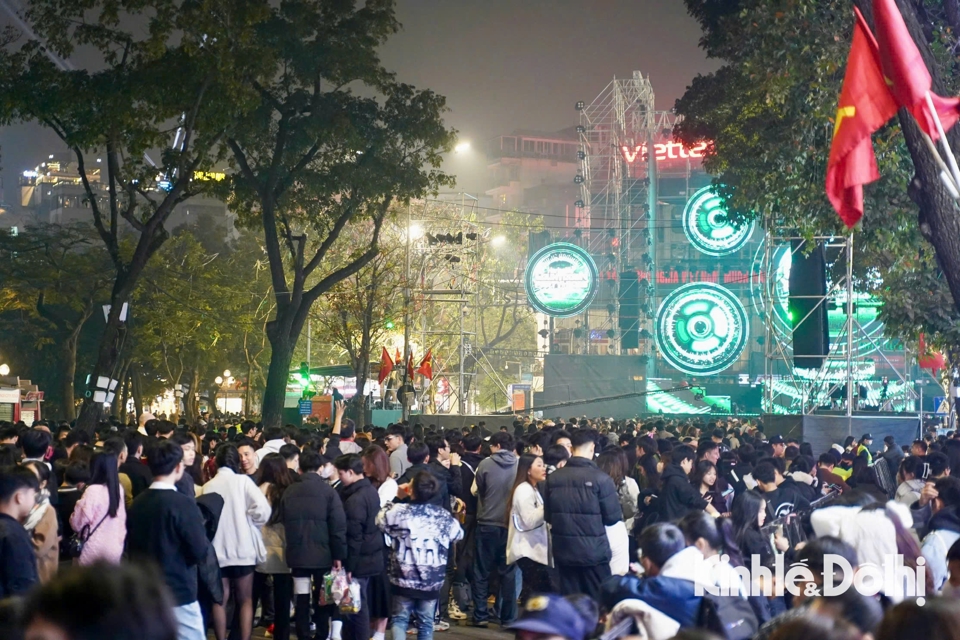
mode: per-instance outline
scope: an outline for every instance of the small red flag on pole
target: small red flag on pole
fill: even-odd
[[[417,372],[432,381],[433,376],[432,367],[432,349],[429,348],[419,365]]]
[[[408,354],[407,365],[407,379],[412,385],[414,377],[414,373],[413,356],[412,351]]]
[[[393,363],[388,352],[384,346],[382,350],[380,369],[378,377],[378,381],[381,385],[393,370]]]
[[[853,227],[863,216],[863,186],[880,178],[870,136],[896,114],[897,106],[885,82],[879,63],[877,46],[859,11],[855,9],[856,18],[847,67],[836,116],[835,127],[827,168],[826,185],[827,196],[847,227]]]

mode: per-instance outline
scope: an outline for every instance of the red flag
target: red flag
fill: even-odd
[[[836,117],[835,128],[827,167],[826,194],[847,227],[853,227],[863,215],[863,198],[862,185],[875,181],[879,176],[871,138],[871,134],[885,124],[897,112],[897,106],[885,82],[880,68],[876,43],[857,9],[852,42]]]
[[[928,352],[925,343],[925,337],[922,332],[919,336],[919,346],[918,363],[921,368],[931,370],[935,376],[939,370],[946,368],[946,362],[943,353]]]
[[[394,361],[398,366],[403,360],[403,359],[400,351],[398,347],[395,350],[395,356]]]
[[[412,349],[408,355],[407,364],[406,363],[407,369],[407,380],[412,383],[414,376],[414,370]]]
[[[393,363],[388,352],[383,346],[382,351],[379,375],[378,377],[378,381],[381,385],[393,370]]]
[[[432,367],[432,350],[428,350],[419,365],[417,372],[428,379],[432,380],[433,376]]]
[[[932,82],[931,76],[894,0],[874,0],[873,4],[877,39],[881,66],[885,80],[898,105],[909,110],[922,129],[935,141],[938,135],[934,119],[924,98],[931,88]],[[940,117],[944,131],[948,130],[960,117],[960,98],[944,98],[932,93],[931,98]]]

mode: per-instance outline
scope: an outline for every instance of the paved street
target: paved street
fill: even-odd
[[[451,625],[450,629],[445,632],[437,632],[433,635],[435,640],[503,640],[511,635],[502,631],[493,624],[489,629],[482,629],[465,626]],[[255,628],[253,636],[256,640],[268,638],[264,633],[264,628]],[[416,635],[408,635],[409,640],[415,640]],[[392,640],[388,629],[387,636],[387,640]],[[213,639],[215,637],[211,634],[209,638]]]

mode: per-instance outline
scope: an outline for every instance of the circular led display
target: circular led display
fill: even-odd
[[[712,187],[708,186],[697,191],[685,206],[682,218],[684,232],[691,243],[701,252],[713,256],[719,256],[732,253],[742,248],[754,231],[754,222],[738,227],[726,221],[727,211],[723,207],[721,198],[716,194]]]
[[[658,310],[656,326],[656,341],[661,353],[667,362],[676,369],[692,375],[711,375],[723,371],[736,362],[746,345],[749,330],[747,317],[743,306],[734,294],[724,287],[710,283],[692,283],[677,288],[666,297]]]
[[[529,302],[538,312],[555,317],[569,317],[579,314],[590,305],[598,290],[599,276],[597,267],[593,259],[583,248],[567,243],[554,243],[539,250],[528,260],[525,276],[525,287]]]

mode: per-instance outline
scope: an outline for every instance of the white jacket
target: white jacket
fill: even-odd
[[[550,563],[548,549],[548,533],[544,518],[543,500],[536,488],[524,481],[516,489],[514,493],[510,519],[508,527],[508,534],[506,560],[509,565],[521,558],[528,558],[548,567]]]
[[[223,498],[224,504],[216,534],[212,542],[220,567],[237,566],[247,566],[252,567],[266,560],[267,555],[260,528],[268,522],[272,510],[266,498],[254,482],[248,477],[236,474],[230,468],[220,468],[216,476],[202,487],[202,494],[217,493]]]
[[[920,497],[920,493],[924,486],[924,480],[915,478],[901,483],[898,487],[896,491],[894,500],[899,503],[909,507],[914,503],[918,501]]]
[[[258,463],[258,466],[269,453],[279,453],[280,448],[285,444],[284,438],[266,441],[262,448],[256,451],[256,455]]]

